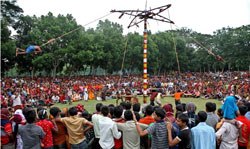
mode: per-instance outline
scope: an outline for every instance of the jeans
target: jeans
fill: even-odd
[[[88,149],[88,147],[87,140],[84,140],[84,141],[78,144],[71,144],[71,149]]]
[[[175,100],[175,105],[178,106],[176,105],[181,104],[180,100]]]

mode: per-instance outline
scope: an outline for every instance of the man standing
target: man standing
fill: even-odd
[[[143,136],[148,134],[152,135],[152,141],[151,148],[156,149],[162,149],[169,148],[168,141],[168,134],[166,126],[164,119],[166,114],[164,110],[161,108],[157,108],[153,114],[154,120],[155,118],[156,123],[152,126],[143,131],[139,125],[136,119],[135,115],[133,115],[133,119],[134,119],[137,130],[140,136]]]
[[[216,147],[215,134],[215,130],[210,126],[206,124],[207,115],[206,112],[202,111],[201,110],[198,114],[198,118],[199,124],[191,129],[192,135],[192,149],[215,149]]]
[[[100,146],[104,149],[110,149],[114,147],[114,138],[119,139],[121,136],[121,132],[118,132],[117,126],[115,122],[111,120],[111,118],[107,116],[110,116],[110,112],[108,106],[104,106],[101,108],[101,112],[103,116],[99,119],[100,133],[100,138],[99,142]]]
[[[176,146],[174,145],[178,144],[179,149],[191,149],[191,132],[187,125],[189,120],[187,115],[185,114],[181,114],[179,115],[178,116],[176,122],[179,127],[180,127],[180,131],[178,135],[173,140],[172,135],[172,125],[169,121],[167,124],[168,136],[168,141],[170,146]]]
[[[66,128],[67,128],[69,136],[69,143],[71,144],[71,148],[83,149],[87,149],[88,147],[87,141],[85,135],[84,137],[84,133],[88,130],[93,127],[93,124],[85,119],[86,118],[81,118],[77,116],[77,111],[76,107],[71,107],[69,110],[70,117],[66,117],[56,120],[60,121],[65,124]],[[85,124],[89,126],[83,130],[83,126]]]
[[[131,111],[130,110],[126,110],[124,114],[125,120],[127,122],[123,123],[117,123],[118,129],[122,131],[123,133],[123,149],[140,149],[140,137],[136,129],[135,122],[133,120],[133,115]],[[148,125],[142,124],[139,123],[140,127],[146,129]]]
[[[207,125],[211,126],[215,131],[216,125],[217,124],[219,120],[219,116],[216,114],[214,114],[214,112],[216,109],[216,105],[215,103],[207,102],[206,105],[207,118],[205,122],[206,122]]]
[[[180,91],[182,90],[178,90],[174,95],[175,101],[175,105],[181,104],[181,100],[180,102],[181,96],[184,94]]]
[[[95,149],[99,149],[101,148],[99,144],[100,134],[100,130],[99,121],[102,116],[101,113],[101,109],[103,105],[102,103],[97,103],[96,106],[96,112],[92,117],[92,121],[94,125],[94,130],[95,138],[93,144],[93,148]]]
[[[26,125],[20,126],[19,130],[18,128],[18,133],[21,135],[23,143],[23,149],[40,149],[41,147],[41,138],[42,140],[45,136],[45,134],[43,130],[40,126],[38,126],[34,123],[36,118],[36,113],[33,109],[28,111],[24,114],[26,120],[28,123]]]
[[[250,132],[250,123],[249,121],[244,115],[247,113],[248,109],[245,105],[241,105],[239,106],[240,116],[237,117],[236,120],[241,122],[242,124],[243,122],[241,131],[242,133],[242,138],[243,138],[242,140],[238,139],[238,145],[239,149],[247,149],[248,144],[250,135],[249,136]]]

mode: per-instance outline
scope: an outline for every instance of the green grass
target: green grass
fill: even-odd
[[[116,99],[110,99],[112,100],[103,101],[91,100],[87,101],[87,102],[82,100],[82,101],[74,102],[70,105],[68,104],[62,104],[60,103],[53,106],[56,106],[60,108],[60,109],[65,108],[65,107],[69,109],[69,108],[77,105],[78,104],[83,104],[85,109],[89,111],[89,113],[93,113],[95,110],[95,105],[98,103],[102,103],[105,105],[114,104],[115,106],[116,102]],[[206,102],[211,102],[216,103],[217,107],[217,109],[221,107],[222,105],[223,104],[219,101],[214,99],[210,99],[194,98],[183,98],[182,96],[181,101],[181,103],[193,102],[197,107],[196,113],[202,110],[206,111],[205,110],[205,106]],[[172,97],[165,97],[161,99],[162,105],[166,104],[170,104],[169,103],[173,105],[175,110],[175,105],[174,98]],[[141,97],[140,96],[139,100],[142,105],[143,98]],[[148,98],[147,102],[148,104],[150,103],[149,98]]]

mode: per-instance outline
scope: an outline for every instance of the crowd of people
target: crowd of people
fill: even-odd
[[[119,106],[109,105],[104,105],[101,103],[96,103],[96,111],[91,114],[83,108],[85,106],[79,104],[68,109],[60,109],[55,106],[49,109],[39,106],[36,110],[30,106],[27,106],[22,109],[18,107],[13,113],[6,108],[1,108],[1,148],[6,149],[70,149],[86,149],[90,148],[97,149],[146,149],[150,148],[155,149],[192,149],[213,149],[217,148],[224,149],[247,149],[249,143],[250,131],[250,102],[244,102],[233,96],[227,96],[222,107],[216,111],[216,104],[208,101],[204,106],[204,111],[196,111],[196,106],[193,102],[183,103],[178,103],[175,107],[175,114],[173,105],[169,104],[162,106],[153,106],[149,104],[143,108],[139,103],[132,104],[129,102],[121,102]]]
[[[158,148],[185,149],[193,148],[202,149],[211,149],[215,148],[226,149],[230,148],[235,149],[247,148],[249,140],[250,128],[250,110],[249,95],[250,91],[249,80],[250,74],[236,72],[234,73],[187,73],[178,75],[174,73],[167,74],[163,76],[152,76],[149,80],[148,84],[149,88],[148,93],[151,97],[151,102],[142,105],[138,102],[132,103],[128,98],[132,96],[142,95],[142,79],[138,76],[134,75],[127,77],[119,78],[119,76],[89,76],[73,78],[59,77],[55,79],[43,77],[33,78],[2,78],[1,83],[1,148],[6,149],[41,149],[65,148],[80,149],[91,148],[96,149],[100,148],[107,149],[115,148],[116,149]],[[84,105],[79,105],[65,109],[60,109],[55,105],[49,109],[43,106],[58,102],[70,102],[81,100],[107,100],[114,97],[118,99],[124,97],[126,101],[116,105],[103,105],[101,102],[96,105],[96,111],[90,114],[84,107]],[[180,102],[180,96],[186,96],[223,99],[223,106],[217,108],[215,103],[209,102],[205,103],[203,111],[196,111],[196,106],[193,102],[183,103]],[[175,96],[175,105],[168,104],[162,105],[157,100],[158,95],[163,96]],[[153,104],[156,99],[157,105]],[[199,90],[200,94],[195,93]]]
[[[61,103],[78,101],[81,100],[107,100],[113,98],[120,98],[131,95],[143,95],[143,81],[141,76],[137,75],[131,75],[129,76],[110,76],[98,76],[68,77],[48,78],[50,77],[24,78],[2,78],[1,83],[1,106],[15,106],[21,103],[24,104],[29,104],[35,106],[61,102]],[[160,76],[153,76],[148,78],[148,95],[152,94],[152,88],[156,88],[160,90],[163,96],[172,96],[179,90],[183,91],[184,96],[218,99],[222,99],[232,93],[236,94],[242,98],[242,99],[249,100],[250,92],[250,73],[242,72],[206,73],[186,73],[178,74],[174,72]],[[130,100],[128,97],[126,100]]]

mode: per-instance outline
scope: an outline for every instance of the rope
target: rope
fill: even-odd
[[[109,13],[107,14],[92,21],[84,25],[70,31],[54,39],[56,40],[61,38],[69,34],[82,28],[83,27],[84,27],[97,21],[101,19],[106,17],[112,13]],[[46,45],[50,43],[50,41],[49,41],[45,43],[40,46],[41,47]]]
[[[124,53],[121,67],[121,71],[120,75],[119,82],[120,83],[122,72],[124,65],[124,64],[126,53],[128,40],[128,33],[127,36],[125,44]]]
[[[180,75],[180,67],[179,63],[177,50],[176,47],[176,42],[174,36],[173,31],[170,33],[172,34],[172,38],[174,45],[174,47],[176,55],[176,59],[178,67],[178,72]],[[172,27],[172,23],[170,23],[170,26],[171,30],[173,30]],[[168,8],[168,14],[170,20],[170,15],[169,10]]]
[[[188,36],[189,37],[194,41],[208,52],[208,54],[212,55],[213,56],[217,59],[218,57],[222,58],[220,56],[216,56],[213,52],[204,46],[194,38],[188,33],[186,33]],[[175,27],[179,29],[180,29],[175,23],[174,25]],[[221,59],[223,64],[226,62],[222,59]]]

